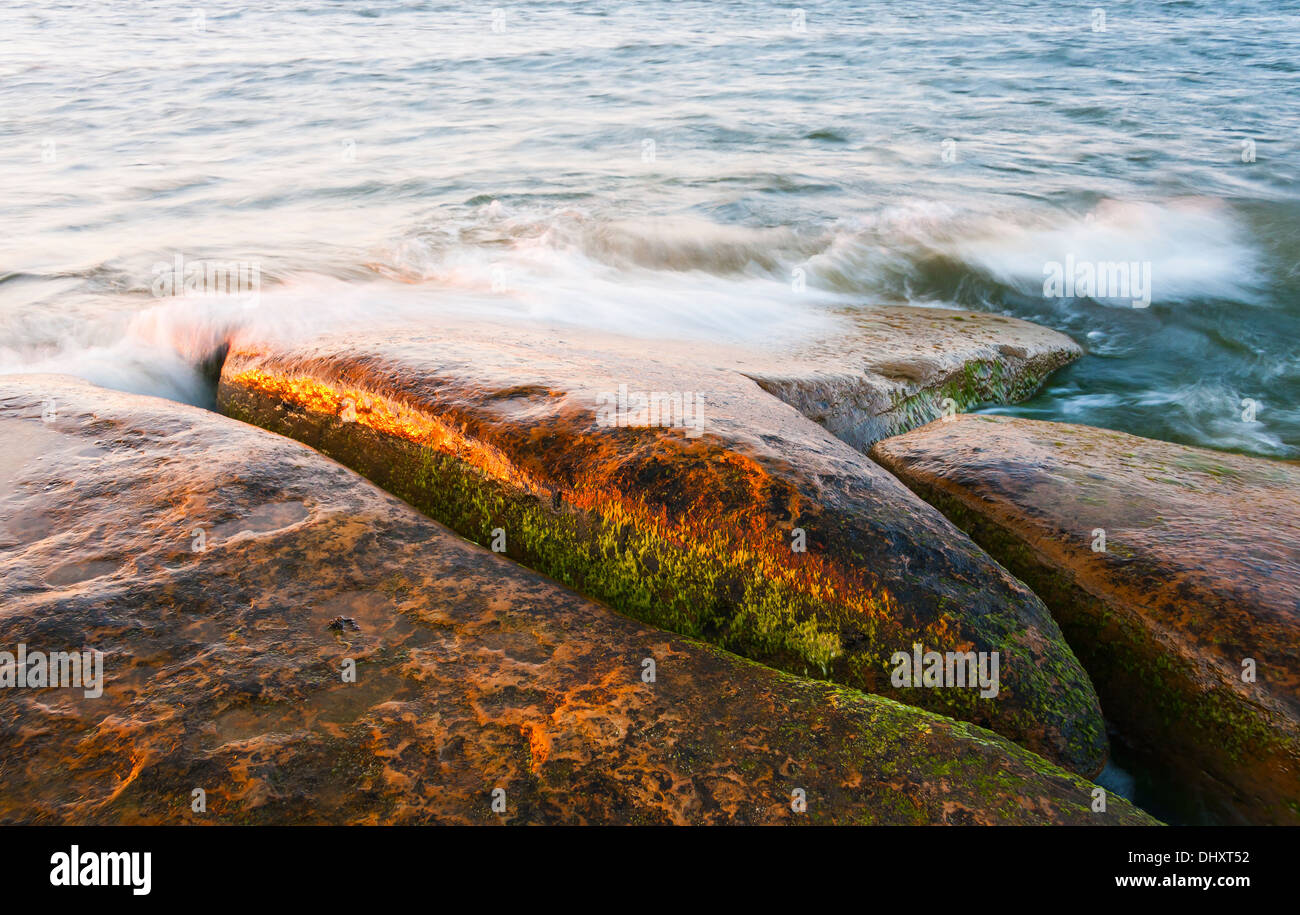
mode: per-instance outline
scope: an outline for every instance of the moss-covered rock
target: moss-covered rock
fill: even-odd
[[[1214,819],[1237,822],[1300,823],[1300,466],[1210,451],[1081,426],[986,416],[968,416],[934,424],[876,445],[870,454],[948,516],[1037,592],[1051,608],[1099,691],[1106,716],[1165,779],[1181,784]]]
[[[1107,754],[1104,730],[1093,688],[1042,603],[936,512],[853,448],[758,387],[738,366],[756,367],[755,356],[661,346],[611,337],[465,323],[436,333],[391,328],[297,344],[235,340],[224,367],[218,397],[220,410],[317,447],[481,545],[500,538],[508,555],[630,615],[797,674],[822,677],[988,727],[1086,775],[1098,772]],[[934,652],[998,652],[1001,684],[995,697],[971,688],[900,688],[894,685],[892,657],[918,644]],[[703,427],[607,424],[600,407],[621,390],[701,398]]]
[[[203,411],[156,399],[111,393],[62,376],[0,378],[0,650],[101,651],[103,695],[67,688],[7,688],[0,722],[0,821],[11,823],[872,823],[1151,823],[1118,797],[1094,813],[1094,786],[989,732],[874,696],[778,672],[624,618],[463,539],[300,444]]]

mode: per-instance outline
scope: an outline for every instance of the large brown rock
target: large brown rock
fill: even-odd
[[[878,443],[871,454],[944,512],[1047,601],[1099,690],[1107,718],[1172,780],[1188,787],[1216,819],[1266,823],[1300,823],[1300,466],[1210,451],[1081,426],[985,416],[964,416]]]
[[[783,674],[625,619],[455,535],[300,444],[203,411],[156,399],[116,394],[61,376],[0,378],[0,650],[103,651],[103,694],[93,699],[77,688],[6,688],[0,718],[0,822],[41,823],[1144,823],[1152,820],[1115,797],[1104,814],[1091,812],[1093,785],[986,731],[873,696]],[[505,789],[505,813],[491,810],[496,788]],[[356,662],[355,683],[341,676],[348,658]],[[654,682],[644,682],[645,658],[656,662]],[[791,810],[798,789],[806,795],[806,812]]]
[[[236,339],[224,365],[218,396],[220,410],[307,443],[351,467],[478,543],[503,545],[510,556],[639,618],[795,673],[818,676],[978,723],[1087,775],[1099,770],[1107,754],[1104,729],[1093,689],[1042,603],[936,512],[859,452],[763,390],[748,375],[775,377],[774,357],[716,347],[701,349],[590,334],[460,322],[455,328],[388,327],[296,343]],[[937,652],[997,652],[1001,684],[995,697],[971,688],[898,688],[892,657],[917,645]],[[609,424],[621,385],[628,392],[667,392],[704,405],[701,428]],[[935,331],[928,315],[915,333]],[[841,357],[836,373],[848,372],[848,357]]]

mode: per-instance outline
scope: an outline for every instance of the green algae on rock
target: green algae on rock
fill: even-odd
[[[870,454],[969,533],[1047,601],[1099,690],[1106,716],[1141,753],[1183,786],[1216,820],[1300,824],[1300,466],[1200,449],[1082,426],[985,416],[968,416],[938,423],[877,444]]]
[[[1077,344],[1061,333],[1013,317],[937,308],[896,306],[857,310],[846,317],[852,328],[842,337],[803,345],[775,364],[744,366],[746,373],[766,389],[853,446],[863,450],[878,440],[904,432],[951,412],[964,412],[985,403],[1014,403],[1032,396],[1051,373],[1083,354]]]
[[[101,824],[521,823],[1142,824],[1153,820],[1116,797],[1094,813],[1091,784],[990,732],[877,697],[784,674],[623,618],[461,538],[300,444],[195,408],[107,391],[60,375],[0,378],[0,421],[7,446],[0,460],[0,648],[101,651],[104,675],[102,696],[61,688],[7,688],[0,724],[0,823]]]
[[[706,351],[608,336],[463,323],[438,333],[398,326],[293,345],[254,340],[233,340],[217,395],[221,411],[305,442],[344,463],[478,543],[499,545],[508,555],[630,615],[794,673],[825,678],[985,726],[1085,775],[1099,771],[1107,755],[1104,728],[1092,686],[1042,603],[940,515],[859,452],[757,386],[740,368],[756,369],[757,357],[713,347]],[[999,652],[1002,688],[986,699],[971,689],[898,688],[891,681],[891,656],[916,644],[935,651]],[[602,423],[598,405],[623,390],[704,396],[704,429]]]

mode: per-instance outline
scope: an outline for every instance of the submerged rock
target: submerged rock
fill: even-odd
[[[795,673],[819,676],[983,725],[1087,775],[1099,771],[1107,755],[1104,728],[1092,687],[1043,604],[935,511],[860,453],[747,378],[775,360],[719,347],[703,349],[597,335],[462,323],[453,329],[384,328],[293,345],[248,339],[233,341],[217,393],[220,410],[317,447],[465,535],[631,615]],[[997,654],[997,690],[910,687],[893,658],[921,651]],[[643,402],[654,391],[669,412],[651,415]]]
[[[1046,600],[1097,686],[1106,714],[1137,749],[1194,792],[1217,819],[1265,823],[1300,823],[1300,466],[1187,447],[1094,428],[1010,418],[968,416],[934,424],[875,445],[872,455],[956,522]]]
[[[784,674],[625,619],[461,538],[300,444],[192,407],[104,390],[61,376],[0,378],[0,604],[0,650],[102,652],[102,691],[27,686],[6,689],[0,725],[0,821],[28,823],[1151,823],[1151,819],[1116,797],[1094,813],[1093,786],[989,732],[877,697]],[[358,625],[330,631],[338,618]]]

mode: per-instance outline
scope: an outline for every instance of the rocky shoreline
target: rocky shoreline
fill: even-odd
[[[396,326],[298,341],[234,338],[223,358],[215,414],[49,375],[0,378],[0,422],[17,446],[0,474],[2,641],[105,651],[104,696],[22,689],[6,721],[0,819],[7,822],[696,823],[1141,823],[1153,818],[1091,782],[1108,759],[1107,728],[1162,754],[1221,821],[1296,821],[1296,657],[1295,467],[1217,454],[1223,472],[1179,465],[1174,446],[1156,442],[1176,487],[1195,477],[1191,502],[1162,491],[1134,501],[1132,447],[1097,429],[984,440],[986,418],[953,415],[983,403],[1022,399],[1080,351],[1066,336],[1015,319],[938,309],[878,308],[859,315],[844,338],[776,354],[475,323],[432,331]],[[1085,434],[1096,485],[1075,505],[1041,440]],[[1110,534],[1108,565],[1081,569],[1042,546],[1093,516]],[[1277,513],[1237,525],[1227,513],[1197,513],[1196,501],[1223,479],[1251,481],[1222,499],[1274,499]],[[1126,518],[1155,504],[1191,525],[1142,542],[1124,536]],[[1224,665],[1255,659],[1258,679],[1239,686]],[[1197,578],[1225,555],[1238,565]]]
[[[500,530],[507,555],[633,617],[800,675],[818,676],[988,727],[1084,775],[1095,775],[1106,761],[1105,734],[1095,693],[1044,605],[953,526],[858,451],[772,397],[722,359],[671,350],[652,357],[621,339],[584,336],[580,343],[505,327],[458,328],[445,334],[409,336],[392,330],[320,340],[292,349],[236,340],[226,360],[217,397],[220,411],[308,444],[361,473],[475,542],[488,546]],[[897,689],[891,682],[891,656],[919,644],[933,651],[1000,652],[1002,689],[994,700],[965,689]],[[601,426],[597,398],[622,386],[638,391],[699,392],[708,404],[707,433],[695,440],[674,426]]]

